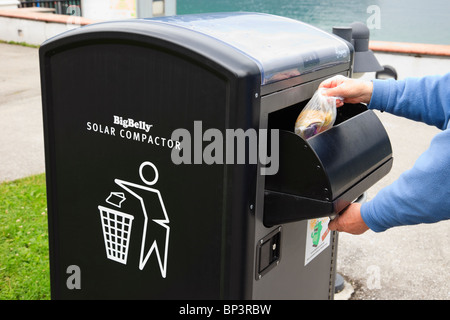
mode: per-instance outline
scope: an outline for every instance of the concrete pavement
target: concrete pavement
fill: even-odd
[[[406,299],[410,300],[423,299],[450,299],[450,221],[444,221],[434,224],[425,224],[393,228],[381,233],[375,233],[370,230],[362,235],[356,236],[343,233],[339,234],[337,269],[352,286],[354,291],[350,299],[363,300],[371,299],[382,300]],[[433,127],[401,118],[385,113],[377,113],[382,121],[390,137],[394,155],[394,164],[390,173],[368,191],[368,200],[372,199],[380,189],[396,180],[402,172],[412,167],[416,159],[428,146],[432,138],[439,130]]]
[[[337,268],[347,281],[347,287],[343,293],[336,295],[336,299],[446,299],[450,299],[450,220],[434,224],[395,228],[382,233],[367,232],[359,237],[340,233]],[[38,57],[38,49],[0,43],[0,182],[12,180],[45,171]],[[394,166],[390,174],[368,191],[369,200],[382,188],[393,181],[404,171],[411,168],[418,156],[427,148],[432,137],[439,131],[435,128],[383,113],[378,113],[389,134],[394,152]],[[353,291],[351,296],[346,294]]]
[[[44,151],[42,117],[38,57],[38,49],[0,43],[0,181],[14,180],[26,176],[44,172]]]
[[[409,300],[424,299],[450,300],[450,220],[437,223],[393,228],[381,233],[375,233],[369,230],[362,235],[357,236],[341,233],[339,237],[337,269],[352,286],[353,292],[350,299],[361,300],[371,299],[384,300],[405,299]],[[379,190],[395,181],[401,173],[411,168],[417,159],[428,147],[435,134],[439,132],[438,128],[385,113],[376,112],[390,136],[394,158],[394,163],[391,172],[368,191],[368,200],[372,199]],[[445,57],[430,56],[416,57],[412,55],[402,55],[375,53],[380,65],[390,65],[395,67],[400,79],[408,77],[442,74],[450,71],[450,59]],[[374,74],[366,74],[365,77],[374,78]]]

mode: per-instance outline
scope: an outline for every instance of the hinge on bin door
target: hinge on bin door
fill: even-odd
[[[332,232],[331,243],[331,253],[330,268],[329,289],[328,299],[330,300],[334,298],[335,285],[336,267],[337,239],[338,233],[334,231]]]

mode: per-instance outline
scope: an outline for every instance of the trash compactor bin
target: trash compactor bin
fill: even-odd
[[[323,80],[336,74],[351,75],[353,50],[350,44],[335,36],[298,21],[272,15],[251,13],[219,13],[107,22],[90,25],[66,32],[47,41],[40,48],[41,81],[43,106],[49,223],[51,294],[54,299],[333,299],[337,236],[327,228],[329,217],[337,214],[389,171],[392,161],[391,146],[385,130],[375,114],[363,105],[350,105],[340,108],[335,126],[305,141],[293,133],[297,116]]]

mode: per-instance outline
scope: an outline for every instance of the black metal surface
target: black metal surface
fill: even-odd
[[[289,222],[327,216],[338,213],[376,182],[389,172],[392,164],[392,151],[389,139],[383,126],[375,114],[363,105],[345,105],[339,109],[338,118],[334,127],[305,141],[291,131],[280,130],[280,165],[279,172],[275,175],[266,177],[264,208],[264,223],[268,226]],[[282,119],[297,119],[293,115],[299,112],[305,103],[269,115],[269,124],[272,116],[272,127],[280,126],[284,128],[291,125],[287,121],[283,124]]]
[[[330,182],[331,190],[331,195],[330,199],[335,199],[382,164],[392,157],[392,151],[389,138],[383,126],[373,111],[365,111],[355,116],[308,140],[309,144],[320,160]],[[362,190],[361,194],[366,190]]]
[[[353,152],[368,153],[380,165],[371,172],[369,161],[342,177],[338,171],[352,165],[354,153],[344,154],[348,149],[360,147],[352,139],[353,133],[370,135],[380,128],[361,106],[342,108],[336,127],[306,142],[291,132],[297,115],[323,78],[336,74],[346,74],[350,65],[335,67],[275,84],[262,93],[260,69],[249,57],[220,41],[190,30],[147,20],[131,20],[94,24],[59,35],[43,44],[40,50],[41,82],[43,108],[49,223],[50,261],[52,298],[62,299],[321,299],[329,297],[333,283],[337,234],[331,233],[332,243],[306,266],[306,236],[306,221],[297,221],[338,211],[388,170],[391,159],[382,164],[380,154],[373,151],[377,142],[384,147],[386,143],[381,136],[368,138],[369,148]],[[265,176],[266,191],[256,164],[173,164],[171,157],[171,148],[142,141],[142,128],[125,128],[115,122],[115,116],[153,125],[147,135],[168,139],[175,129],[186,128],[195,139],[194,121],[201,121],[203,133],[209,128],[219,129],[280,128],[280,170],[276,176]],[[152,196],[135,197],[149,203],[149,227],[132,229],[126,264],[107,259],[99,209],[110,192],[117,192],[124,183],[128,183],[127,196],[145,191],[152,192]],[[153,236],[160,250],[167,234],[161,226],[170,227],[167,264],[164,275],[156,250],[142,266],[139,239],[146,233]],[[135,213],[144,207],[143,202],[128,203],[116,209],[132,215],[134,227],[143,225],[147,218]],[[69,266],[78,266],[82,273],[82,290],[67,287]],[[157,169],[158,175],[145,170],[141,166],[150,161]],[[333,154],[327,154],[328,143],[342,146]],[[162,222],[164,216],[154,214],[166,210],[170,222]],[[281,229],[266,226],[290,222]],[[196,147],[201,150],[210,141],[203,141]],[[353,123],[357,129],[346,128]],[[158,181],[149,186],[151,179]],[[337,155],[338,163],[332,161]]]
[[[341,212],[350,204],[354,201],[366,190],[372,186],[383,177],[388,174],[392,167],[393,159],[391,158],[340,196],[332,201],[307,198],[291,194],[282,193],[274,191],[266,190],[264,197],[264,224],[269,227],[275,225],[310,219],[332,216]]]
[[[253,259],[244,249],[252,232],[247,229],[253,216],[248,211],[255,198],[254,183],[257,165],[175,165],[171,159],[171,149],[121,136],[122,129],[140,133],[144,131],[113,124],[114,116],[144,121],[153,125],[148,135],[169,138],[174,129],[185,128],[194,136],[193,121],[202,121],[203,130],[257,127],[258,107],[255,95],[260,86],[259,69],[251,60],[228,47],[194,33],[159,25],[152,28],[150,23],[118,22],[88,26],[59,36],[43,45],[40,50],[41,76],[46,155],[52,299],[247,299],[254,271]],[[140,241],[143,236],[143,215],[135,215],[130,241],[127,264],[123,264],[107,259],[98,207],[112,191],[120,191],[115,178],[141,184],[139,170],[140,164],[151,161],[158,169],[159,179],[153,188],[159,191],[169,218],[170,236],[168,244],[167,277],[163,278],[155,251],[143,268],[139,269]],[[72,290],[66,285],[67,267],[77,265],[82,271],[82,290]],[[164,246],[164,228],[150,221],[148,233],[155,237],[162,255]],[[128,213],[139,212],[139,204],[133,204]],[[149,211],[151,220],[162,216]],[[99,125],[94,133],[93,123]]]

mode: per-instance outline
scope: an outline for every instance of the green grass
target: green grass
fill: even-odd
[[[15,45],[19,45],[27,47],[35,48],[39,48],[40,46],[41,45],[36,45],[25,43],[27,42],[22,42],[8,41],[0,40],[0,43],[10,44]]]
[[[10,182],[0,184],[0,300],[39,300],[50,299],[50,286],[47,217],[45,175],[41,174]]]

